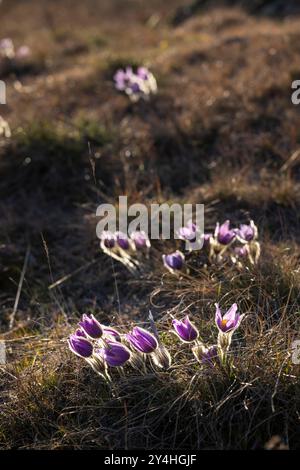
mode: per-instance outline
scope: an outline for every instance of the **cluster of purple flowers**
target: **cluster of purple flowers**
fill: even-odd
[[[173,319],[172,323],[176,334],[183,342],[192,344],[192,351],[197,361],[201,363],[213,364],[219,362],[223,363],[230,346],[233,334],[239,326],[244,315],[239,314],[237,304],[233,304],[227,312],[223,316],[218,304],[216,304],[215,322],[218,329],[218,336],[217,343],[214,345],[207,346],[199,338],[199,332],[197,328],[190,320],[188,316],[181,320]]]
[[[119,231],[115,232],[105,231],[101,234],[100,248],[108,255],[125,265],[131,272],[135,272],[140,265],[140,261],[144,255],[148,257],[149,250],[151,246],[150,240],[144,231],[135,231],[131,233],[129,238],[125,233]]]
[[[228,255],[233,262],[241,265],[243,260],[247,260],[252,264],[256,264],[260,255],[260,245],[258,241],[258,230],[252,219],[249,224],[241,224],[239,228],[230,228],[230,221],[228,220],[221,225],[218,223],[215,230],[214,236],[209,238],[210,248],[210,258],[219,261]]]
[[[199,236],[202,241],[201,245],[208,251],[208,256],[210,261],[215,261],[220,262],[228,258],[241,269],[243,262],[248,260],[252,264],[256,264],[260,255],[260,245],[258,241],[258,229],[252,220],[249,224],[241,224],[239,228],[231,228],[229,219],[221,225],[217,223],[214,233],[205,233]],[[185,260],[185,255],[178,250],[168,255],[163,255],[163,261],[166,268],[173,273],[180,271],[184,268]],[[186,244],[194,243],[198,234],[197,227],[194,223],[190,222],[187,226],[180,228],[178,234],[180,239],[185,241]]]
[[[171,365],[171,357],[169,352],[159,339],[156,328],[153,328],[154,334],[139,326],[135,326],[128,333],[122,334],[113,328],[102,325],[94,316],[84,314],[78,324],[79,328],[68,338],[69,349],[78,356],[86,360],[93,369],[106,380],[110,382],[109,368],[121,368],[127,364],[137,369],[141,372],[147,372],[146,364],[149,356],[153,365],[159,368],[167,370]],[[230,346],[233,334],[239,326],[243,317],[238,311],[238,306],[234,303],[223,316],[218,304],[216,304],[215,320],[218,330],[218,337],[217,344],[209,346],[205,345],[200,338],[198,329],[187,316],[181,320],[172,319],[173,332],[184,342],[192,345],[192,352],[199,363],[213,365],[218,362],[223,363]]]
[[[171,358],[169,352],[161,343],[158,337],[147,330],[136,325],[132,330],[125,334],[120,334],[116,329],[102,325],[98,321],[93,315],[88,315],[84,314],[78,325],[79,327],[68,339],[69,347],[73,353],[87,361],[97,373],[107,380],[111,380],[107,369],[110,367],[122,367],[128,364],[145,372],[147,357],[151,358],[153,364],[159,368],[168,369],[171,364]]]
[[[258,241],[258,229],[252,220],[249,224],[241,224],[239,228],[231,228],[229,219],[221,225],[217,223],[214,233],[199,233],[197,226],[193,222],[189,222],[185,227],[181,227],[178,232],[178,237],[186,243],[188,252],[191,251],[189,247],[191,243],[195,243],[195,239],[200,240],[200,245],[207,253],[210,262],[219,262],[229,259],[239,268],[243,267],[244,263],[248,261],[252,264],[256,264],[260,255],[260,244]],[[148,258],[151,245],[150,241],[146,233],[142,231],[135,231],[128,237],[125,233],[104,231],[101,236],[100,246],[105,253],[124,264],[131,272],[135,272],[141,266],[142,256]],[[186,256],[181,250],[162,255],[163,264],[168,271],[176,275],[184,270],[186,266]]]
[[[133,102],[135,102],[142,98],[147,100],[151,94],[155,94],[157,91],[157,83],[155,78],[153,74],[145,67],[138,67],[135,73],[132,68],[133,67],[128,66],[125,70],[120,69],[116,72],[114,76],[115,86],[117,90],[125,92]]]
[[[17,59],[24,59],[28,57],[31,53],[30,49],[27,45],[23,45],[16,49],[12,40],[13,39],[7,38],[3,38],[5,39],[0,40],[0,58],[5,58],[10,60]]]

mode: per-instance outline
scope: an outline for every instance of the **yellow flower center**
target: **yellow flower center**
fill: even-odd
[[[226,319],[222,319],[221,325],[223,325],[221,326],[225,328],[227,324],[227,320]]]

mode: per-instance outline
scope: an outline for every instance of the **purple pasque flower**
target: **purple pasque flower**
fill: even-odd
[[[112,232],[108,231],[103,231],[101,234],[101,246],[104,248],[109,249],[109,250],[114,248],[116,243],[116,238],[114,234]]]
[[[253,228],[249,225],[244,224],[240,225],[240,228],[237,233],[239,236],[239,237],[248,242],[252,240],[253,240],[255,234]]]
[[[171,271],[177,271],[182,269],[184,264],[185,258],[184,254],[178,250],[173,253],[166,255],[162,256],[165,267]]]
[[[113,78],[115,82],[115,85],[116,89],[121,91],[125,90],[126,86],[126,74],[123,70],[119,69],[115,74]]]
[[[230,229],[230,222],[231,221],[227,220],[221,225],[217,223],[215,231],[215,237],[220,244],[223,245],[228,245],[233,241],[236,236],[236,231],[232,229]]]
[[[189,221],[186,226],[180,228],[178,231],[179,238],[180,238],[183,240],[193,242],[196,240],[197,232],[197,226],[191,221]]]
[[[75,332],[74,334],[75,336],[87,338],[87,336],[84,330],[80,328],[78,328]]]
[[[216,308],[215,321],[218,328],[220,332],[225,333],[229,333],[235,331],[239,326],[244,315],[241,315],[238,311],[238,307],[236,303],[233,304],[226,313],[222,316],[222,314],[218,304],[217,303],[215,304]]]
[[[186,342],[192,342],[196,340],[198,338],[199,334],[198,330],[194,325],[189,319],[188,314],[184,319],[180,321],[175,319],[172,320],[172,324],[178,337],[183,341]]]
[[[213,364],[218,358],[218,346],[214,345],[207,347],[204,344],[200,343],[193,347],[192,351],[196,359],[199,363],[213,365]]]
[[[126,335],[126,338],[133,347],[138,351],[142,353],[149,354],[153,352],[157,349],[158,345],[157,338],[156,340],[155,336],[146,330],[140,327],[134,327],[131,332]]]
[[[77,334],[71,334],[68,340],[69,347],[72,352],[79,356],[84,358],[88,358],[92,356],[93,352],[93,346],[89,340]]]
[[[149,70],[144,67],[138,67],[137,71],[133,73],[132,67],[128,67],[124,70],[120,69],[116,72],[114,76],[115,86],[117,90],[123,91],[129,96],[132,101],[136,101],[141,97],[145,98],[152,93],[156,93],[157,89],[157,84],[154,76]]]
[[[116,89],[117,89],[121,91],[125,91],[128,86],[130,82],[130,81],[134,75],[131,67],[126,67],[126,70],[118,69],[114,76],[115,85]]]
[[[150,73],[148,69],[146,67],[140,66],[139,68],[138,66],[137,72],[137,76],[143,80],[148,80]]]
[[[116,72],[114,76],[115,86],[117,90],[122,91],[130,95],[131,94],[138,94],[140,91],[140,85],[142,82],[141,78],[140,78],[133,72],[132,67],[128,66],[125,70],[120,69]]]
[[[105,346],[97,351],[97,352],[110,367],[119,367],[124,365],[130,358],[131,354],[128,348],[124,345],[118,342],[110,341],[106,341]]]
[[[249,250],[248,245],[242,245],[244,246],[235,247],[234,249],[234,253],[236,257],[241,258],[245,258],[249,256]]]
[[[241,242],[246,243],[250,242],[257,238],[258,232],[257,228],[253,221],[251,220],[249,225],[245,224],[241,224],[239,229],[236,232],[238,238]]]
[[[213,234],[211,233],[205,233],[202,235],[203,243],[203,247],[209,247],[211,238],[212,238]]]
[[[129,94],[137,95],[138,94],[141,92],[141,84],[136,81],[131,81],[128,86],[128,90]]]
[[[144,231],[135,231],[131,233],[130,237],[133,242],[135,247],[137,250],[141,250],[146,248],[150,248],[151,244],[149,239],[147,235]]]
[[[115,236],[118,246],[122,249],[126,251],[126,250],[130,249],[130,242],[127,235],[124,233],[119,231],[115,233]]]
[[[103,330],[101,325],[97,320],[92,314],[89,316],[85,314],[82,317],[82,319],[79,323],[79,325],[90,338],[95,339],[99,339],[103,334]]]
[[[156,80],[154,76],[149,70],[148,68],[144,67],[138,67],[136,75],[138,79],[142,80],[143,84],[142,88],[143,93],[148,94],[157,92],[157,84]]]
[[[208,347],[203,348],[201,356],[201,359],[203,363],[207,363],[212,364],[214,360],[216,360],[218,357],[218,349],[217,345],[213,345]]]
[[[109,338],[110,339],[108,340],[121,342],[121,336],[119,332],[113,328],[104,326],[102,324],[103,334],[103,339]]]

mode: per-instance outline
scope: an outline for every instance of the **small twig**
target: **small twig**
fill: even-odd
[[[296,163],[300,156],[300,149],[299,149],[295,151],[291,156],[283,165],[280,169],[281,172],[287,171],[291,166]]]
[[[52,290],[54,288],[59,286],[63,283],[89,267],[94,264],[98,261],[98,259],[94,259],[94,260],[89,262],[78,268],[71,273],[68,274],[64,276],[58,280],[54,282],[48,286],[48,290]]]
[[[153,315],[150,309],[148,317],[150,324],[150,326],[154,335],[159,343],[160,343],[159,335],[158,332],[154,319]]]
[[[97,185],[96,176],[95,164],[95,160],[92,155],[91,144],[89,140],[88,142],[88,148],[89,160],[91,165],[92,171],[94,182],[95,185]]]
[[[282,372],[283,369],[286,363],[289,358],[289,356],[287,356],[284,360],[280,368],[276,381],[275,385],[274,390],[271,397],[271,408],[273,413],[275,413],[275,408],[274,399],[277,393],[278,388]]]
[[[13,327],[14,322],[16,313],[17,311],[21,293],[22,289],[22,287],[26,272],[30,253],[30,245],[28,245],[25,256],[22,270],[20,278],[17,292],[14,305],[13,311],[10,317],[9,326],[10,331]]]

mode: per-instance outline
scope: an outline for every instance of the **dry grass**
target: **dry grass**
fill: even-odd
[[[10,122],[13,134],[10,142],[0,142],[0,284],[0,338],[7,342],[8,367],[0,367],[0,446],[4,448],[110,448],[243,449],[262,448],[273,435],[279,435],[290,448],[299,448],[299,367],[291,363],[290,350],[292,341],[298,338],[300,305],[299,108],[290,103],[291,80],[300,79],[300,17],[274,18],[265,9],[248,12],[246,2],[232,2],[229,9],[221,2],[207,2],[209,7],[174,26],[174,18],[189,1],[171,0],[163,2],[84,1],[60,1],[59,13],[43,1],[3,3],[3,36],[12,36],[18,44],[27,43],[33,48],[32,69],[16,77],[13,72],[7,76],[9,102],[2,115]],[[175,242],[157,243],[141,277],[134,277],[100,253],[95,233],[95,209],[101,202],[114,202],[120,194],[128,194],[130,202],[174,201],[205,202],[207,231],[230,216],[235,225],[253,218],[259,227],[263,254],[257,267],[240,272],[228,265],[202,267],[202,255],[194,254],[188,259],[190,274],[178,280],[163,270],[161,259],[162,250],[173,250]],[[124,331],[134,322],[146,322],[150,307],[173,358],[172,370],[141,375],[126,367],[124,377],[115,372],[111,390],[66,349],[66,338],[84,311],[92,311],[104,324],[112,323]],[[235,300],[246,317],[234,339],[232,353],[235,367],[232,371],[198,368],[191,353],[170,334],[170,314],[180,316],[188,309],[206,341],[213,343],[216,335],[213,317],[216,300],[226,307]],[[132,105],[112,88],[111,77],[117,65],[147,63],[158,78],[159,93],[152,102]],[[13,325],[9,328],[26,250],[30,253]],[[48,287],[66,275],[67,279],[54,289]]]

